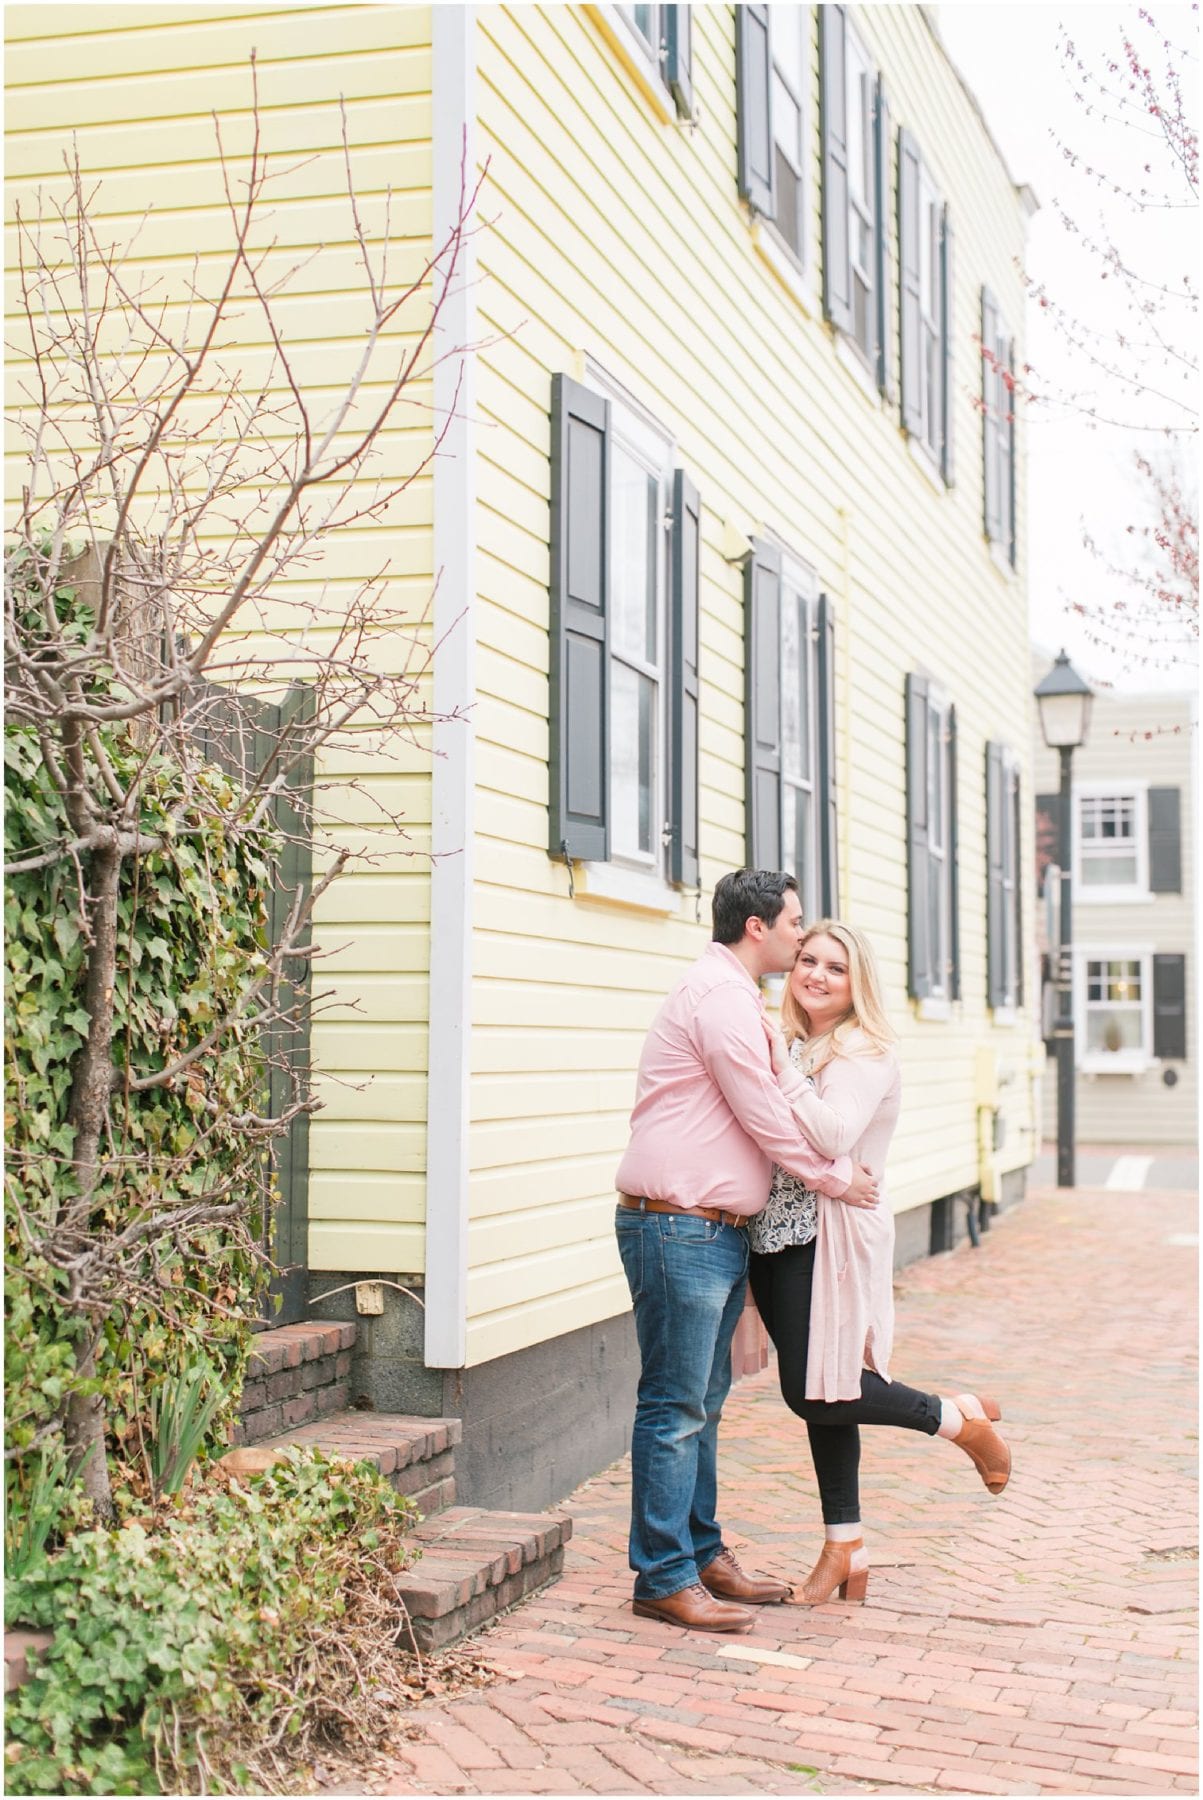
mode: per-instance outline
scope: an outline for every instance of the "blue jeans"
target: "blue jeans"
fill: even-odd
[[[749,1253],[745,1230],[684,1214],[654,1213],[618,1206],[616,1218],[617,1240],[632,1298],[642,1365],[632,1441],[632,1513],[630,1555],[637,1598],[662,1598],[691,1585],[721,1549],[721,1533],[716,1519],[718,1422],[731,1380],[731,1340],[744,1306]]]

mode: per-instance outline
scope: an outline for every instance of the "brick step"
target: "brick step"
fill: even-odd
[[[316,1322],[286,1326],[257,1334],[249,1358],[240,1405],[240,1420],[231,1433],[231,1443],[237,1446],[259,1444],[295,1426],[346,1409],[350,1398],[350,1375],[357,1328],[354,1323]]]
[[[346,1410],[313,1419],[260,1444],[265,1450],[282,1449],[294,1444],[316,1446],[328,1454],[372,1461],[397,1492],[409,1496],[426,1518],[455,1504],[454,1447],[462,1440],[461,1420]]]
[[[398,1583],[410,1618],[402,1640],[411,1640],[420,1652],[446,1648],[560,1576],[565,1546],[572,1533],[571,1517],[515,1513],[454,1506],[418,1526],[413,1534],[423,1554]]]

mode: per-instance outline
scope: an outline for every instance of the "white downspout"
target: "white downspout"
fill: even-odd
[[[434,370],[435,429],[456,410],[433,466],[434,640],[439,645],[433,671],[432,864],[431,868],[426,1185],[425,1363],[431,1368],[461,1368],[466,1361],[474,796],[475,776],[475,543],[476,539],[475,382],[474,356],[447,357],[448,351],[476,343],[475,248],[469,236],[441,314],[435,350],[445,358]],[[476,178],[475,6],[433,4],[432,11],[432,137],[433,241],[436,251],[454,228],[461,209],[461,163],[470,189]]]

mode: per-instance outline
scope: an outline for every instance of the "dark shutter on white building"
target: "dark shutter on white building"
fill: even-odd
[[[825,315],[841,330],[852,331],[853,315],[848,233],[849,207],[846,80],[846,7],[829,1],[819,7],[820,43],[820,116],[822,155],[823,296]]]
[[[609,852],[608,813],[609,724],[608,719],[608,519],[609,403],[565,376],[553,376],[551,421],[550,626],[550,758],[549,853],[559,857],[605,860]]]
[[[891,142],[889,108],[883,81],[879,75],[876,86],[874,150],[875,158],[876,233],[877,381],[880,391],[891,404],[894,398],[893,377],[891,295],[891,233],[893,214],[890,204],[890,154]]]
[[[1176,788],[1151,788],[1148,793],[1149,884],[1153,893],[1182,893],[1180,791]]]
[[[1006,802],[1006,776],[1002,744],[990,742],[986,747],[987,940],[987,999],[990,1007],[998,1008],[1007,1004],[1005,929],[1004,809]]]
[[[699,684],[698,680],[700,501],[697,489],[682,469],[674,476],[669,700],[670,708],[669,780],[670,878],[679,885],[697,886],[699,871]]]
[[[941,470],[945,484],[951,487],[954,479],[955,360],[954,355],[955,320],[954,253],[955,238],[948,205],[942,208],[940,273],[941,277],[941,348],[942,374],[941,378],[942,436]]]
[[[781,854],[780,645],[781,561],[779,552],[769,544],[756,539],[745,571],[746,745],[746,855],[749,868],[779,869]]]
[[[959,866],[957,752],[957,719],[955,706],[949,706],[947,717],[948,841],[949,927],[949,951],[948,992],[953,1001],[961,998],[961,969],[959,927]]]
[[[1154,954],[1153,961],[1154,1056],[1168,1060],[1183,1060],[1187,1055],[1185,954]]]
[[[769,11],[768,5],[736,5],[737,55],[738,190],[754,210],[771,217],[776,213],[771,112],[771,65]]]

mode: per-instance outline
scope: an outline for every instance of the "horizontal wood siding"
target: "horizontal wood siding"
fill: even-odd
[[[938,492],[910,455],[896,418],[861,391],[814,308],[804,308],[760,255],[736,191],[735,48],[731,7],[693,9],[696,129],[663,123],[611,45],[592,6],[481,8],[478,31],[481,158],[490,158],[485,210],[494,222],[480,240],[479,492],[479,683],[469,1360],[476,1363],[620,1312],[629,1303],[612,1241],[613,1173],[624,1144],[642,1035],[664,992],[708,938],[708,896],[718,876],[744,859],[743,611],[741,570],[723,560],[725,523],[747,534],[770,528],[811,564],[835,601],[839,642],[837,732],[843,910],[874,938],[902,1044],[907,1102],[888,1177],[894,1207],[913,1207],[978,1179],[974,1048],[993,1042],[1006,1066],[1007,1155],[1015,1167],[1029,1160],[1035,1135],[1028,1017],[997,1027],[986,1010],[984,743],[1005,740],[1023,763],[1024,821],[1031,821],[1023,502],[1017,576],[999,570],[982,537],[979,287],[988,282],[1020,339],[1022,204],[919,7],[867,8],[857,21],[884,70],[895,121],[909,126],[952,207],[956,231],[955,358],[956,488]],[[700,765],[702,923],[689,894],[670,918],[568,894],[567,870],[547,856],[549,399],[553,372],[579,376],[587,353],[624,384],[676,439],[678,459],[701,490]],[[917,667],[941,681],[958,708],[962,999],[947,1022],[916,1020],[905,996],[904,675]],[[819,208],[816,72],[812,97],[812,237]],[[1030,889],[1031,831],[1024,825],[1025,893]],[[897,365],[897,294],[888,309]]]
[[[27,213],[36,187],[63,192],[63,156],[74,132],[83,169],[102,183],[96,209],[119,237],[140,223],[138,267],[179,293],[197,255],[202,281],[218,267],[230,239],[211,114],[216,111],[239,179],[249,143],[250,54],[257,56],[264,143],[282,173],[270,186],[262,238],[277,240],[266,265],[273,275],[304,261],[279,312],[302,378],[332,396],[362,352],[364,307],[346,201],[338,100],[344,96],[358,192],[369,232],[380,235],[390,188],[390,280],[413,280],[427,261],[431,226],[430,11],[426,6],[135,5],[106,8],[71,6],[8,8],[8,222],[17,198]],[[429,759],[421,746],[390,763],[358,764],[364,792],[338,796],[339,842],[372,843],[383,853],[373,868],[337,883],[324,900],[314,935],[333,955],[318,964],[317,988],[331,995],[312,1031],[323,1106],[310,1131],[310,1266],[403,1273],[422,1269],[423,1247],[429,901]],[[323,577],[336,597],[387,563],[394,572],[389,601],[418,619],[428,608],[432,583],[431,483],[423,477],[400,498],[386,520],[341,534],[309,584]],[[428,414],[409,406],[384,437],[372,478],[395,479],[421,462],[431,445]],[[244,307],[237,362],[248,382],[266,373],[270,351],[255,313]],[[379,802],[403,809],[408,836],[379,839]],[[398,346],[425,322],[422,301],[399,322]],[[326,780],[351,771],[342,757],[318,772]],[[9,494],[19,477],[19,460],[9,457]],[[10,393],[21,366],[9,356]],[[396,644],[379,651],[396,662]]]

